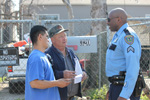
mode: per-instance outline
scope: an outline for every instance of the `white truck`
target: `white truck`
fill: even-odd
[[[7,77],[8,75],[9,81],[9,93],[24,93],[25,89],[25,83],[26,67],[29,53],[29,45],[25,45],[24,47],[17,47],[19,48],[18,52],[19,50],[19,65],[15,66],[8,66],[7,70],[8,72]],[[26,50],[27,48],[28,50]]]
[[[19,57],[19,65],[17,66],[8,66],[7,71],[8,71],[7,75],[9,82],[9,93],[24,93],[25,87],[25,79],[26,69],[27,59],[29,58],[25,57]]]
[[[28,56],[25,51],[25,47],[7,47],[3,48],[0,48],[0,66],[5,66],[6,68],[6,73],[4,77],[3,75],[3,80],[6,79],[7,79],[7,81],[9,85],[9,92],[12,93],[24,93],[25,87],[25,81],[26,67]]]

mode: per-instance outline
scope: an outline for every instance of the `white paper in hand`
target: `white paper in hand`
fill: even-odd
[[[81,82],[82,78],[82,74],[83,74],[79,61],[77,58],[74,58],[75,62],[75,72],[77,76],[75,76],[74,83],[75,84]]]

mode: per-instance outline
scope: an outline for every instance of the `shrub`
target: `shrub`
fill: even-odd
[[[85,94],[89,96],[91,99],[89,100],[97,100],[95,99],[101,100],[105,100],[107,91],[108,91],[108,87],[105,83],[103,86],[104,87],[99,88],[101,89],[95,88],[97,89],[91,89],[87,91],[89,92],[85,93]]]
[[[94,95],[93,94],[92,99],[98,99],[105,100],[106,98],[106,94],[108,90],[108,86],[104,84],[102,88],[99,89],[101,90],[97,89],[96,88]]]
[[[140,100],[149,100],[149,98],[145,95],[144,95],[143,91],[140,98]]]
[[[89,100],[106,100],[106,94],[108,90],[108,86],[105,84],[104,83],[103,88],[102,86],[99,90],[98,88],[96,89],[92,89],[88,90],[88,93],[86,93],[91,99]],[[142,95],[145,93],[142,92],[140,100],[149,100],[149,99],[146,95]]]

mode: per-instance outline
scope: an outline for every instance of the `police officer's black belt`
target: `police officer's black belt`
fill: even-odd
[[[115,75],[111,77],[108,77],[109,82],[115,85],[124,85],[125,76],[119,75]]]

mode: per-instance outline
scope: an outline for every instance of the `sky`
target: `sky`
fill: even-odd
[[[19,10],[19,0],[12,0],[15,4],[14,10]]]

